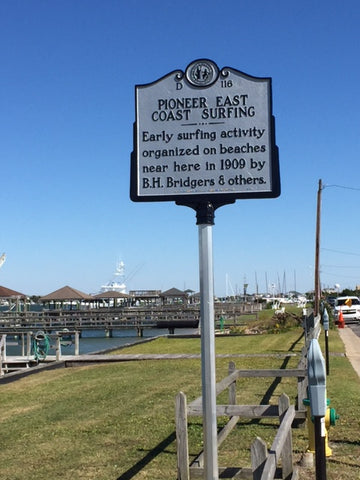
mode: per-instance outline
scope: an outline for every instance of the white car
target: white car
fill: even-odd
[[[334,309],[336,319],[337,321],[340,310],[342,311],[344,321],[360,321],[360,299],[355,296],[345,296],[336,298],[335,305]]]

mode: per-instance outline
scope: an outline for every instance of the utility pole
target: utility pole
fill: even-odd
[[[319,266],[320,252],[320,231],[321,209],[321,193],[323,188],[322,184],[322,180],[320,178],[317,196],[317,204],[316,227],[315,255],[315,276],[314,309],[314,315],[317,316],[320,310],[320,297],[321,295]]]

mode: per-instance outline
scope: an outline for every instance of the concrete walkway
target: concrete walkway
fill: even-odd
[[[356,335],[350,327],[347,326],[343,329],[338,329],[339,334],[345,346],[346,355],[359,377],[360,377],[360,337]]]

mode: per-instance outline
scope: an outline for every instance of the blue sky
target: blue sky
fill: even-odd
[[[272,77],[273,111],[276,121],[276,142],[280,151],[281,196],[276,199],[241,200],[217,210],[213,232],[215,283],[215,294],[224,295],[227,290],[242,291],[244,280],[254,293],[256,277],[259,291],[266,291],[270,283],[285,285],[287,289],[310,290],[314,285],[315,226],[317,182],[322,178],[321,280],[325,287],[338,283],[343,288],[360,284],[360,226],[356,211],[360,200],[359,180],[360,120],[358,26],[360,22],[360,7],[357,0],[334,1],[250,0],[205,1],[37,0],[1,0],[0,5],[0,113],[1,205],[0,254],[5,251],[8,258],[0,270],[0,284],[27,294],[45,294],[66,285],[88,292],[97,292],[101,285],[111,280],[117,260],[125,261],[128,289],[199,288],[198,257],[198,233],[194,211],[170,202],[132,203],[129,197],[129,175],[135,107],[134,85],[149,83],[176,69],[184,70],[196,58],[210,58],[220,67],[229,66],[254,76]]]

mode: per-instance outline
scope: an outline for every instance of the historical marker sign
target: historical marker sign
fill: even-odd
[[[231,68],[219,69],[213,61],[203,59],[192,62],[185,71],[172,72],[154,83],[136,86],[136,119],[134,133],[134,150],[132,154],[131,177],[131,198],[135,201],[174,201],[188,203],[204,200],[216,203],[229,203],[239,198],[256,198],[277,197],[280,193],[278,150],[275,143],[274,118],[272,114],[271,79],[253,77]]]
[[[131,159],[131,199],[135,201],[163,201],[172,200],[196,209],[199,229],[199,259],[201,311],[202,369],[204,441],[204,469],[206,478],[218,479],[217,449],[216,390],[214,328],[212,230],[215,209],[239,198],[256,198],[275,197],[280,194],[278,151],[275,143],[274,120],[272,115],[271,78],[255,78],[231,68],[224,68],[220,71],[214,62],[203,59],[192,62],[184,71],[175,71],[151,84],[136,86],[136,119],[134,131],[134,148]]]

